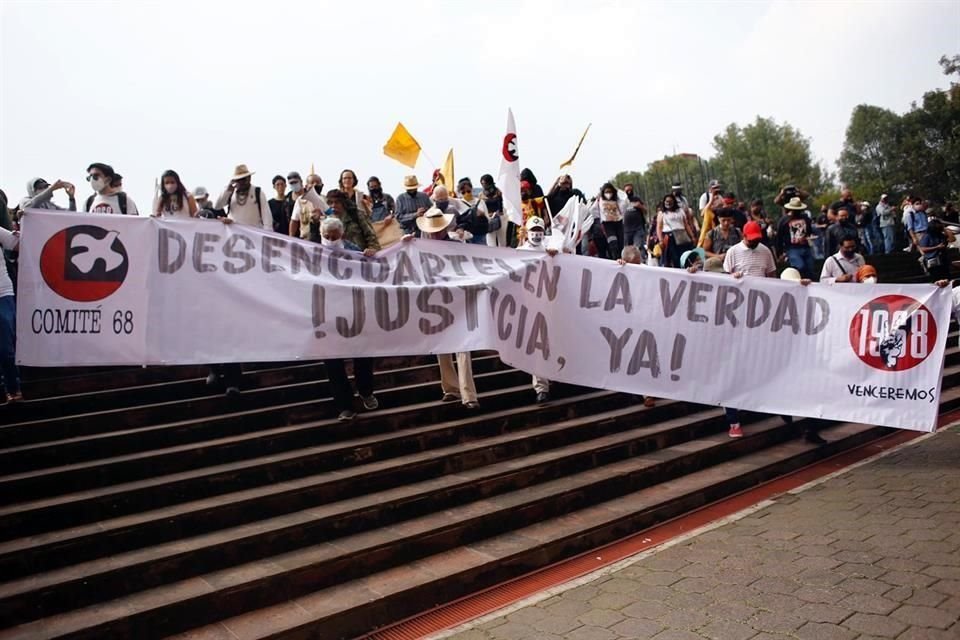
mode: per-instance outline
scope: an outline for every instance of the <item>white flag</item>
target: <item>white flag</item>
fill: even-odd
[[[580,202],[579,198],[575,195],[570,197],[562,209],[552,217],[551,234],[547,239],[547,248],[574,253],[584,234],[589,230],[593,223],[593,216],[589,207]]]
[[[508,109],[507,130],[502,142],[501,156],[501,165],[498,180],[500,189],[503,195],[503,208],[510,221],[518,225],[522,224],[522,215],[520,189],[520,170],[515,121],[512,113],[512,109]]]

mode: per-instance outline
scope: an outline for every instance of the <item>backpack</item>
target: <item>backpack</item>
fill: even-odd
[[[117,193],[119,207],[122,215],[127,215],[127,194],[121,191]],[[85,211],[90,212],[92,204],[97,194],[89,196],[85,205]]]

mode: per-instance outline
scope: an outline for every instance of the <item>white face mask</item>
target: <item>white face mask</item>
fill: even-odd
[[[321,237],[321,244],[326,247],[333,248],[341,249],[345,246],[342,238],[335,241],[327,239],[326,237]]]
[[[302,186],[300,182],[290,182],[289,185],[292,191],[293,192],[298,193],[302,191]]]
[[[97,178],[90,181],[90,184],[93,190],[99,193],[103,191],[107,185],[106,185],[105,181],[101,178]]]
[[[177,186],[178,185],[175,184],[171,185],[165,185],[165,190],[168,194],[172,195],[176,193],[177,191]]]
[[[543,240],[544,236],[544,231],[530,231],[528,235],[529,240],[531,244],[536,246],[541,244]]]
[[[869,276],[865,278],[864,277],[863,283],[866,284],[874,284],[877,282],[877,278],[874,276]]]

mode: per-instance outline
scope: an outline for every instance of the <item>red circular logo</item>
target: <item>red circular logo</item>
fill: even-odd
[[[849,333],[850,344],[857,356],[870,367],[885,371],[903,371],[913,368],[925,360],[937,344],[937,326],[933,315],[928,308],[913,298],[900,295],[886,295],[874,299],[862,306],[851,322]]]
[[[517,161],[519,157],[517,145],[517,137],[515,133],[509,133],[505,135],[503,142],[502,151],[504,159],[509,162],[513,162]]]
[[[92,225],[78,225],[61,230],[49,238],[42,249],[40,259],[40,270],[45,283],[61,297],[78,302],[90,302],[103,299],[114,293],[122,284],[128,272],[128,255],[116,231],[111,231]]]

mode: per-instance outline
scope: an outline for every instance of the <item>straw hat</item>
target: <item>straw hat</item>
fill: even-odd
[[[450,225],[454,217],[453,213],[445,214],[436,207],[432,207],[421,216],[416,219],[416,223],[421,232],[428,233],[436,233],[446,230]]]
[[[255,173],[250,171],[249,170],[246,164],[241,164],[236,166],[234,174],[232,177],[232,180],[239,180],[251,176]]]
[[[408,190],[411,189],[415,189],[420,187],[417,177],[414,175],[409,175],[404,177],[404,188]]]
[[[784,205],[786,209],[793,210],[805,210],[807,207],[799,197],[792,197],[788,203]]]

